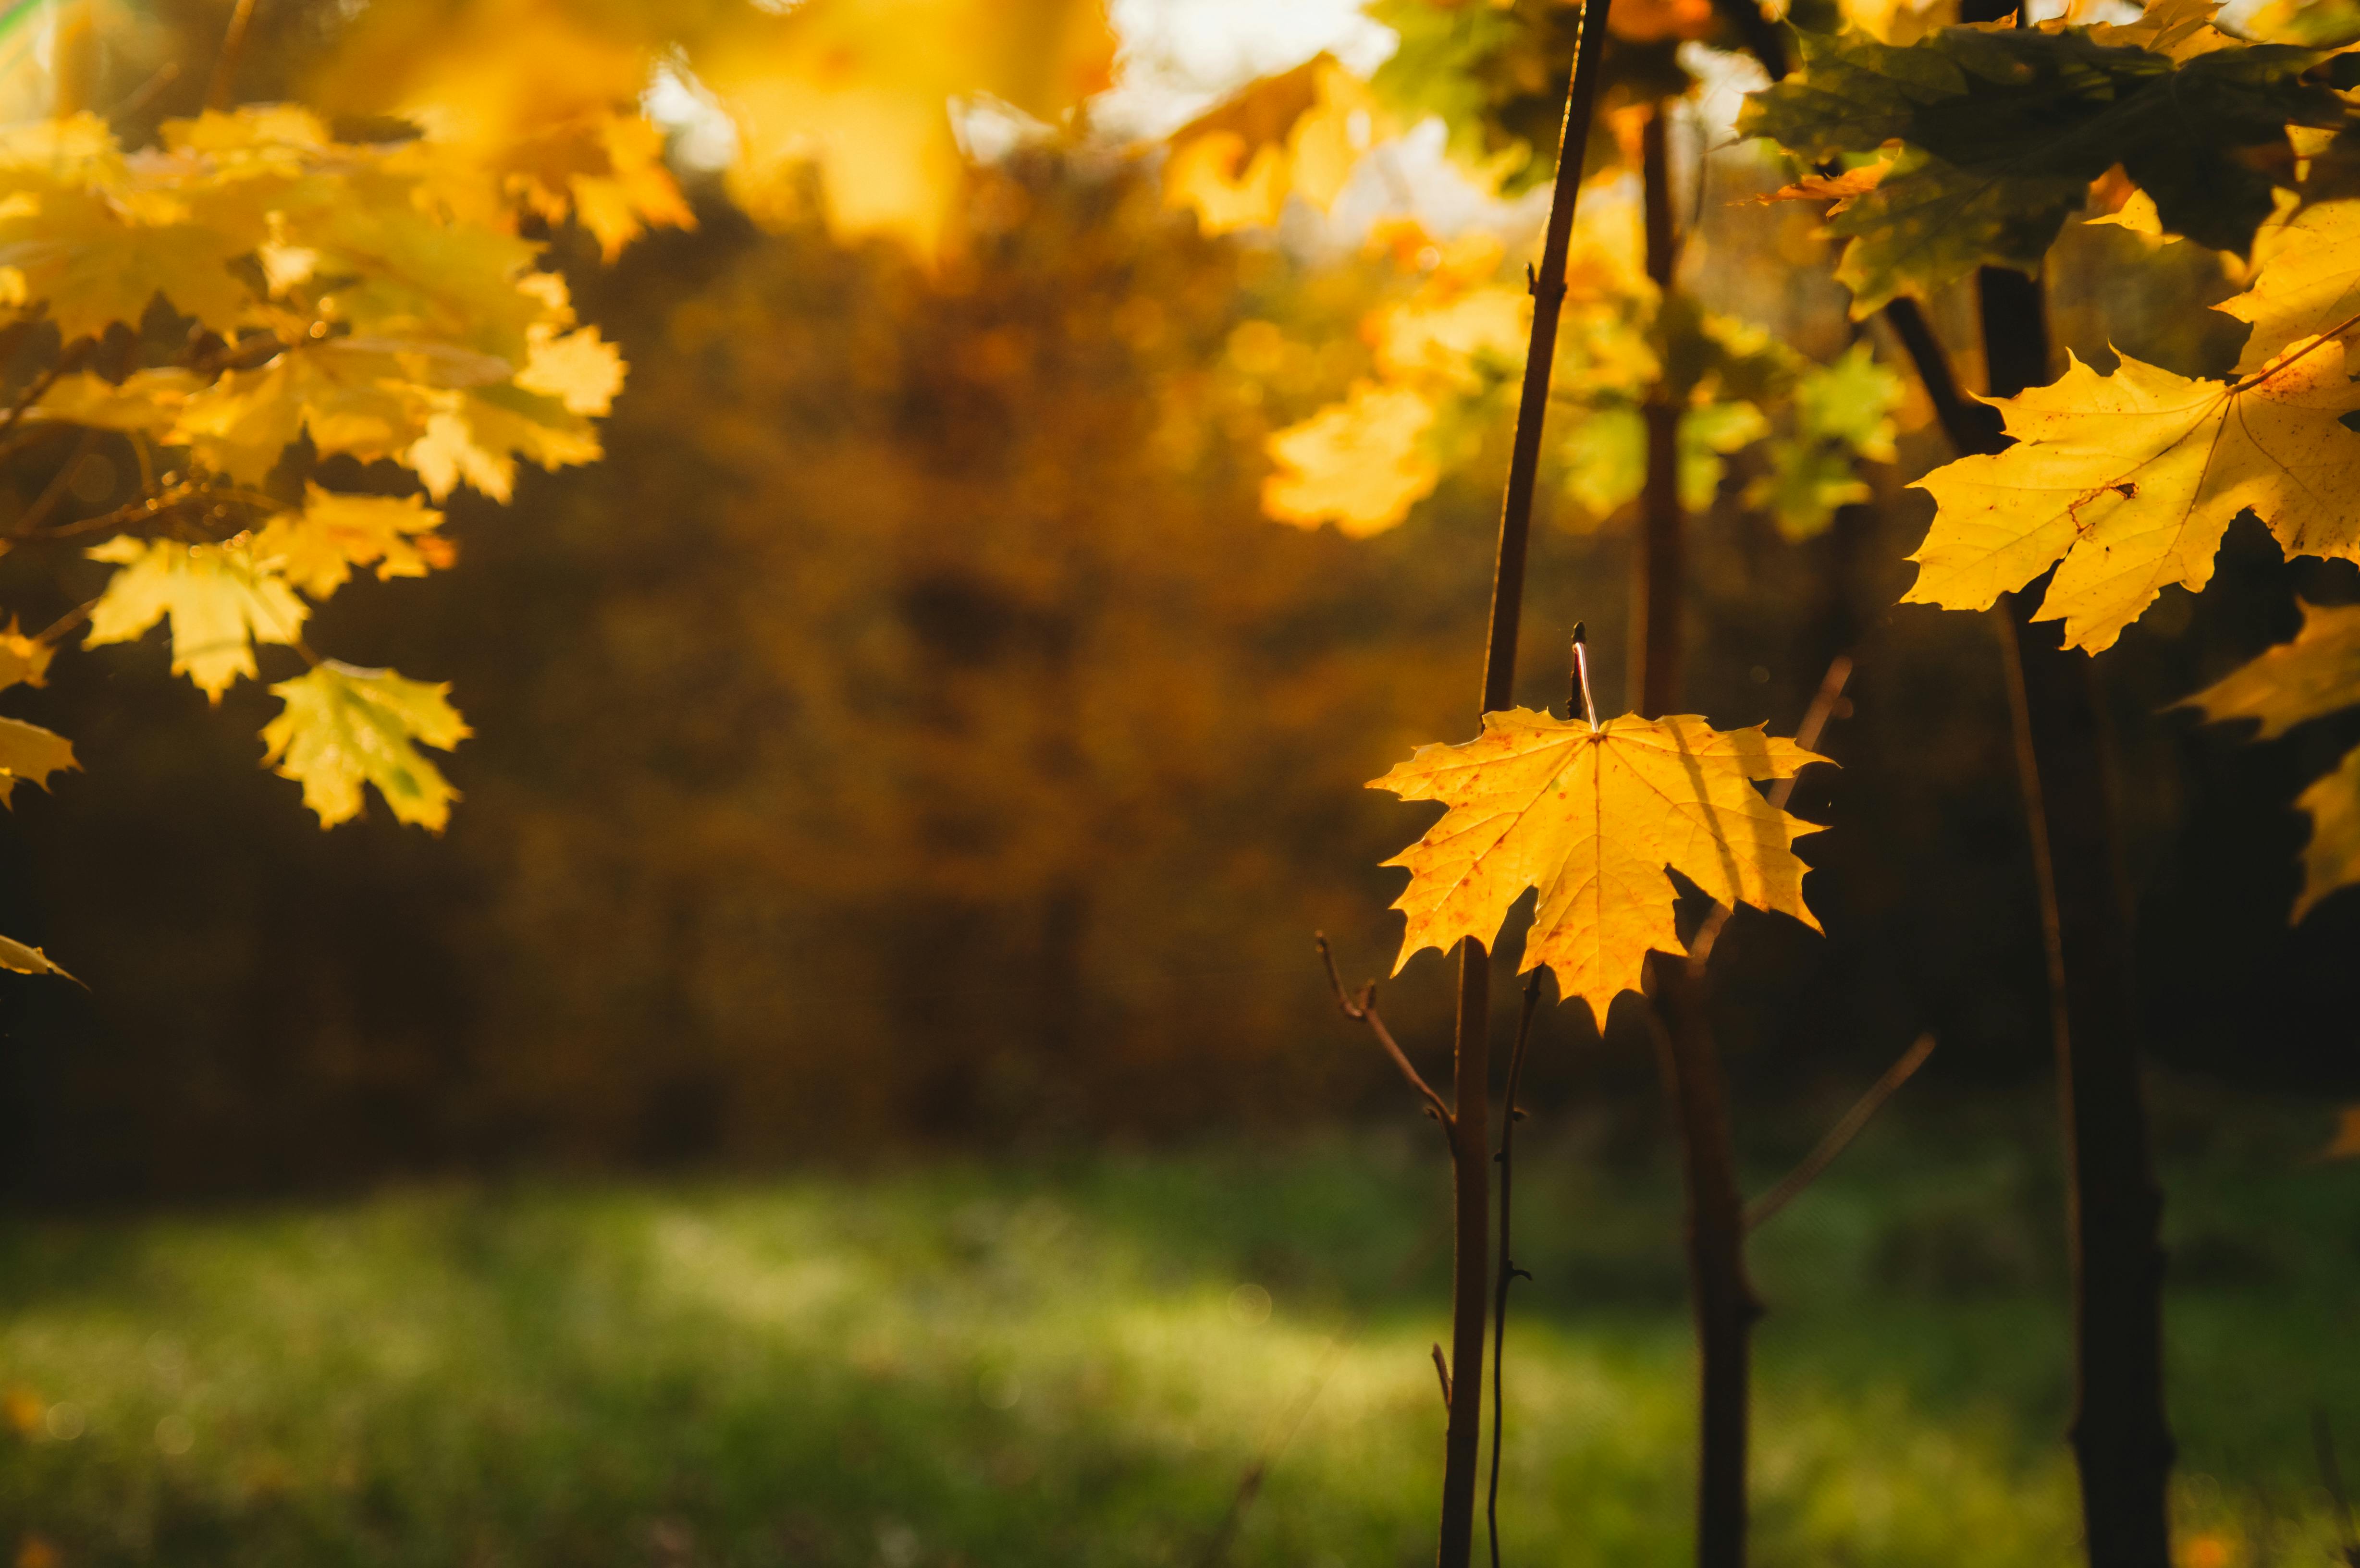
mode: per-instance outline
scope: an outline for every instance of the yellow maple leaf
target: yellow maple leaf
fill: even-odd
[[[2187,700],[2213,723],[2250,718],[2258,721],[2260,739],[2276,738],[2295,726],[2360,703],[2360,605],[2323,606],[2302,604],[2303,625],[2294,640],[2270,648],[2219,681]],[[2354,749],[2335,770],[2315,781],[2295,801],[2311,818],[2312,831],[2304,851],[2305,884],[2289,918],[2299,922],[2322,898],[2345,886],[2360,882],[2360,748]]]
[[[26,975],[52,975],[82,984],[79,980],[49,959],[42,949],[0,935],[0,968]],[[20,1551],[19,1563],[24,1562],[26,1554]],[[53,1554],[48,1561],[56,1562]]]
[[[263,239],[261,212],[247,205],[201,202],[207,190],[172,165],[134,171],[103,122],[86,114],[0,132],[0,263],[16,303],[45,306],[64,340],[97,335],[116,321],[136,325],[158,295],[215,332],[235,332],[252,297],[229,267]]]
[[[385,670],[367,670],[328,660],[298,678],[270,687],[286,707],[262,732],[268,765],[302,786],[304,804],[315,812],[325,829],[359,814],[364,784],[374,785],[400,822],[440,833],[458,795],[418,746],[448,750],[472,733],[447,700],[448,685],[412,681]]]
[[[12,616],[5,630],[0,632],[0,689],[21,683],[38,687],[45,685],[47,670],[55,651],[52,645],[21,632]]]
[[[118,384],[83,370],[60,376],[28,412],[31,417],[118,431],[144,431],[160,440],[169,436],[189,397],[204,386],[203,379],[190,371],[174,366],[137,370]]]
[[[2250,287],[2214,308],[2253,324],[2253,330],[2235,372],[2241,376],[2253,374],[2300,340],[2341,332],[2360,316],[2360,200],[2339,200],[2305,206],[2257,231],[2254,250],[2255,271]]]
[[[556,223],[574,211],[610,259],[649,225],[694,227],[694,217],[663,163],[663,133],[637,112],[661,37],[628,25],[628,18],[558,0],[474,0],[462,5],[371,5],[313,88],[323,102],[342,110],[399,114],[422,127],[433,147],[449,151],[453,166],[483,172],[482,194]],[[464,180],[448,186],[479,220],[499,221],[500,213],[469,200]]]
[[[1398,970],[1426,946],[1447,950],[1463,938],[1492,942],[1513,905],[1530,888],[1539,895],[1522,968],[1551,967],[1564,996],[1583,997],[1601,1024],[1614,996],[1639,986],[1647,952],[1684,952],[1674,924],[1675,869],[1718,901],[1779,910],[1819,930],[1801,893],[1805,866],[1791,851],[1795,838],[1819,830],[1771,804],[1754,781],[1789,778],[1819,757],[1755,728],[1720,733],[1694,715],[1649,721],[1628,714],[1598,726],[1520,708],[1484,715],[1481,735],[1463,745],[1429,745],[1370,785],[1412,800],[1441,800],[1450,808],[1416,844],[1385,864],[1408,869],[1410,884],[1395,905],[1408,920]]]
[[[19,781],[29,781],[46,789],[50,773],[78,768],[69,741],[44,727],[11,718],[0,717],[0,807],[12,804],[13,790]]]
[[[2360,605],[2323,606],[2298,601],[2303,622],[2294,640],[2271,647],[2246,664],[2186,701],[2186,705],[2201,708],[2209,723],[2250,718],[2259,722],[2258,738],[2272,740],[2299,724],[2360,703]]]
[[[557,398],[570,413],[599,417],[607,413],[628,371],[616,346],[604,341],[595,326],[562,334],[547,324],[538,324],[529,332],[529,356],[525,367],[515,377],[515,384],[525,390]]]
[[[251,544],[252,559],[316,599],[326,599],[348,580],[353,567],[375,564],[378,579],[424,576],[430,569],[448,566],[454,556],[449,541],[435,534],[444,514],[427,507],[420,495],[394,497],[333,493],[308,484],[304,507],[271,517],[256,534]]]
[[[1165,204],[1195,210],[1206,233],[1219,234],[1276,223],[1290,195],[1299,195],[1320,212],[1332,207],[1359,159],[1385,124],[1379,104],[1366,85],[1325,52],[1287,71],[1258,81],[1171,135],[1164,175]]]
[[[1937,499],[1937,517],[1917,554],[1919,574],[1904,601],[1979,610],[2058,564],[2037,618],[2064,620],[2066,645],[2101,651],[2171,583],[2200,590],[2209,581],[2223,532],[2242,509],[2252,507],[2289,552],[2346,556],[2360,553],[2360,524],[2349,504],[2360,485],[2360,436],[2338,421],[2360,407],[2341,340],[2313,339],[2298,343],[2236,382],[2192,380],[2125,355],[2114,374],[2102,376],[2076,358],[2060,381],[1998,403],[2015,444],[1999,453],[1970,455],[1935,471],[1918,483]]]
[[[1505,376],[1520,371],[1528,347],[1531,301],[1526,289],[1491,282],[1503,251],[1496,237],[1480,234],[1444,248],[1433,273],[1407,298],[1379,308],[1362,324],[1380,373],[1391,381],[1429,378],[1468,389],[1480,383],[1482,365]]]
[[[511,497],[517,460],[520,456],[548,470],[596,461],[603,450],[586,418],[573,414],[556,398],[508,388],[491,387],[474,394],[450,394],[428,419],[422,436],[400,454],[401,461],[419,474],[430,495],[440,502],[462,482],[503,503]]]
[[[301,600],[278,577],[259,568],[247,553],[229,547],[117,538],[85,552],[93,559],[119,565],[93,610],[86,646],[132,640],[169,615],[173,648],[171,673],[185,673],[214,702],[239,678],[257,674],[252,642],[292,643],[309,613]]]
[[[1268,437],[1267,448],[1278,469],[1264,481],[1261,498],[1266,516],[1309,528],[1332,520],[1348,537],[1365,538],[1397,526],[1415,502],[1434,491],[1441,472],[1424,441],[1437,415],[1433,404],[1412,388],[1356,382],[1346,399]]]
[[[408,359],[355,339],[335,339],[284,352],[256,369],[231,372],[187,398],[173,427],[172,442],[191,447],[204,465],[250,485],[267,478],[288,445],[307,433],[322,456],[347,453],[366,462],[398,455],[423,436],[437,407],[438,389],[413,376],[427,369],[415,355]]]
[[[2335,769],[2318,779],[2296,798],[2295,805],[2311,819],[2311,832],[2303,850],[2304,886],[2289,914],[2289,922],[2300,922],[2316,904],[2331,893],[2360,882],[2360,746],[2348,753]]]

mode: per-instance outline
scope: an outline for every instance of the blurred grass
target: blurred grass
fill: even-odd
[[[1328,1377],[1238,1528],[1229,1562],[1304,1567],[1427,1563],[1442,1414],[1426,1346],[1441,1335],[1443,1173],[1425,1132],[1087,1157],[1026,1167],[962,1165],[733,1184],[426,1190],[274,1213],[0,1226],[0,1548],[26,1564],[1183,1564],[1199,1563],[1247,1468],[1307,1388]],[[1760,1332],[1755,1474],[1758,1560],[1766,1564],[2064,1564],[2075,1555],[2071,1474],[2059,1439],[2069,1397],[2053,1149],[2037,1101],[1889,1115],[1827,1179],[1755,1238],[1754,1273],[1772,1312]],[[2360,1466],[2360,1167],[2305,1163],[2322,1117],[2186,1095],[2162,1115],[2176,1262],[2170,1319],[2183,1561],[2191,1568],[2329,1563],[2332,1537],[2308,1434],[2314,1406],[2342,1417],[2348,1470]],[[1517,1290],[1511,1336],[1505,1555],[1521,1565],[1686,1562],[1690,1377],[1674,1191],[1658,1171],[1612,1157],[1643,1142],[1602,1121],[1542,1121],[1519,1174],[1520,1254],[1537,1277]]]

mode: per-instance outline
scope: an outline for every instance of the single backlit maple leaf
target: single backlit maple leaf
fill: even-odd
[[[1792,741],[1768,736],[1761,727],[1720,733],[1698,716],[1619,717],[1596,726],[1520,708],[1486,714],[1481,735],[1464,745],[1429,745],[1370,785],[1412,800],[1441,800],[1450,809],[1416,844],[1385,864],[1409,869],[1412,881],[1395,904],[1408,918],[1399,968],[1424,947],[1448,948],[1464,937],[1489,943],[1526,888],[1539,890],[1522,968],[1551,967],[1566,997],[1581,996],[1601,1024],[1615,995],[1639,987],[1646,953],[1686,951],[1674,926],[1675,869],[1715,900],[1781,911],[1820,930],[1801,894],[1806,866],[1791,850],[1797,837],[1819,830],[1770,802],[1754,782],[1787,778],[1821,758]]]

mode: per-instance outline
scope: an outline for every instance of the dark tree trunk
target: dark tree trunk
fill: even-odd
[[[1686,1200],[1686,1236],[1700,1368],[1700,1418],[1697,1534],[1699,1568],[1742,1568],[1746,1557],[1750,1333],[1760,1311],[1745,1272],[1743,1204],[1737,1182],[1722,1074],[1705,1007],[1702,967],[1679,955],[1655,953],[1646,962],[1646,988],[1664,1084],[1680,1140]],[[1632,685],[1641,716],[1657,717],[1676,710],[1679,698],[1685,588],[1683,520],[1677,481],[1678,408],[1660,391],[1647,403],[1648,463],[1635,561]],[[1660,104],[1643,129],[1643,179],[1648,274],[1668,297],[1677,262],[1666,122]]]
[[[2003,599],[1998,628],[2009,664],[2020,769],[2040,885],[2066,1157],[2076,1360],[2076,1403],[2070,1431],[2081,1478],[2089,1559],[2093,1568],[2168,1568],[2168,1481],[2174,1454],[2163,1399],[2161,1196],[2153,1171],[2131,997],[2128,918],[2113,826],[2106,751],[2092,659],[2063,648],[2057,625],[2030,619],[2037,599],[2027,593]],[[2040,281],[2008,269],[1984,269],[1979,279],[1990,393],[2009,397],[2049,378],[2049,347]]]

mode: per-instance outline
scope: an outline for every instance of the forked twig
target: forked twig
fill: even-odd
[[[1437,1375],[1441,1395],[1446,1410],[1449,1409],[1453,1401],[1452,1381],[1447,1359],[1440,1345],[1437,1342],[1430,1346],[1432,1360]]]
[[[1447,1137],[1455,1136],[1455,1119],[1448,1105],[1415,1069],[1374,1008],[1375,982],[1364,985],[1357,1000],[1346,992],[1324,931],[1315,933],[1315,941],[1338,1006],[1347,1018],[1365,1023],[1411,1087],[1423,1097],[1431,1115],[1441,1124]]]
[[[1805,1190],[1838,1158],[1888,1099],[1919,1069],[1936,1048],[1936,1037],[1930,1031],[1922,1035],[1880,1078],[1821,1140],[1818,1146],[1775,1186],[1744,1209],[1744,1225],[1749,1232],[1775,1215]]]

